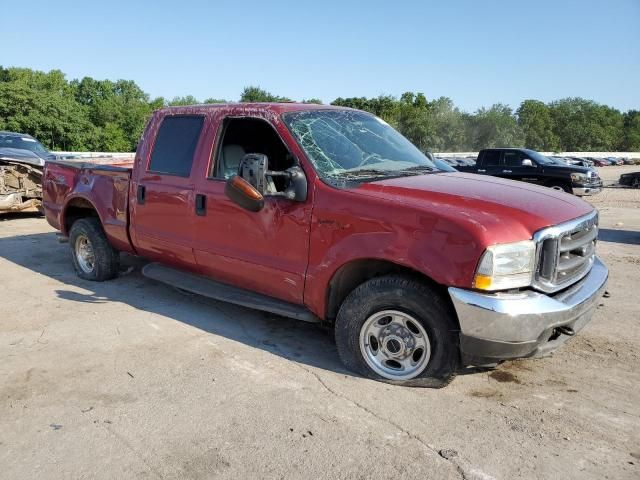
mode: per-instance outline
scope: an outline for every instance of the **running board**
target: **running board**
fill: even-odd
[[[149,263],[142,268],[142,274],[146,277],[181,289],[217,300],[231,303],[254,309],[260,310],[307,322],[317,323],[321,320],[304,306],[291,303],[212,280],[206,277],[186,272],[158,263]]]

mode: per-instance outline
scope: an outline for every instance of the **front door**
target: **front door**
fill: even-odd
[[[309,195],[305,202],[296,202],[282,198],[265,195],[265,207],[259,212],[249,212],[231,201],[224,193],[226,179],[237,172],[238,164],[244,155],[250,153],[261,153],[268,156],[270,170],[284,170],[292,165],[295,161],[270,120],[253,117],[228,117],[219,119],[217,139],[206,173],[196,180],[195,192],[199,208],[194,225],[194,253],[201,272],[223,282],[298,304],[303,304],[304,282],[308,259],[308,248],[312,203]],[[276,191],[282,187],[279,179],[270,185]]]
[[[536,162],[530,159],[529,159],[532,164],[531,166],[526,166],[521,163],[528,158],[523,152],[517,151],[505,151],[503,157],[503,164],[502,171],[500,175],[504,178],[515,180],[524,181],[530,183],[538,184],[542,183],[540,176],[540,170]]]

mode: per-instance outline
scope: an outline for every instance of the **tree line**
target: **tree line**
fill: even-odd
[[[630,110],[626,112],[582,98],[566,98],[547,103],[532,99],[524,100],[515,111],[509,105],[497,104],[470,113],[459,110],[448,96],[430,100],[422,93],[405,92],[398,97],[392,96],[337,98],[330,104],[355,108],[371,112],[391,124],[421,149],[438,152],[455,151],[476,151],[480,149],[501,146],[525,147],[542,151],[640,151],[640,110]],[[133,151],[151,111],[165,106],[225,102],[225,99],[207,98],[201,101],[190,95],[168,99],[162,97],[152,98],[132,80],[98,80],[88,77],[69,81],[60,70],[44,72],[25,68],[4,68],[0,66],[0,129],[31,134],[52,150],[85,151]],[[258,87],[244,87],[239,102],[288,102],[292,99],[275,95]],[[306,103],[324,103],[318,98],[302,99]]]

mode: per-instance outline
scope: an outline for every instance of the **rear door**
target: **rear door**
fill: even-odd
[[[477,168],[477,172],[481,174],[492,175],[497,175],[499,176],[502,170],[501,159],[501,150],[486,150],[483,151]]]
[[[191,244],[194,227],[194,187],[192,173],[195,158],[202,154],[202,149],[206,147],[202,139],[205,128],[205,115],[166,115],[155,123],[146,134],[150,138],[155,138],[153,145],[142,158],[136,158],[136,177],[131,188],[131,234],[138,253],[149,258],[176,266],[194,269],[196,265]]]
[[[527,155],[524,152],[516,151],[504,151],[503,156],[502,177],[514,180],[518,180],[536,184],[542,183],[541,174],[542,167],[541,169],[534,160],[531,160],[532,166],[523,166],[522,164],[523,160],[528,159]]]

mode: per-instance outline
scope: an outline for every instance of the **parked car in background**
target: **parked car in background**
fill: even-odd
[[[595,165],[592,161],[585,158],[575,157],[566,157],[568,163],[575,165],[591,168]]]
[[[635,188],[640,188],[640,171],[634,172],[623,174],[620,176],[618,184],[628,186]]]
[[[444,159],[440,158],[435,158],[434,157],[433,162],[438,169],[443,171],[454,172],[459,171]]]
[[[46,160],[56,159],[55,155],[50,153],[43,145],[30,135],[14,132],[0,131],[0,212],[25,211],[37,212],[41,208],[42,184],[42,170]]]
[[[593,157],[588,157],[588,160],[592,161],[596,167],[601,167],[610,166],[610,162],[604,160],[604,159]]]
[[[549,156],[547,157],[556,160],[562,164],[568,164],[570,163],[568,159],[564,157],[558,156]]]
[[[598,194],[602,188],[602,182],[597,172],[593,169],[574,165],[569,165],[558,159],[547,157],[533,150],[518,148],[495,148],[480,151],[476,163],[472,166],[463,166],[457,167],[460,171],[494,176],[531,183],[560,190],[580,196]]]
[[[427,157],[389,125],[366,112],[324,105],[259,103],[206,105],[164,108],[153,113],[142,136],[133,165],[126,167],[53,161],[45,164],[44,205],[48,222],[68,238],[73,265],[81,278],[100,282],[118,276],[120,250],[152,260],[141,270],[146,277],[198,294],[333,327],[338,353],[347,368],[363,376],[399,385],[442,387],[450,382],[460,365],[488,365],[504,359],[545,355],[559,347],[589,322],[607,285],[608,270],[596,255],[598,212],[589,203],[561,192],[495,178],[439,170]]]

